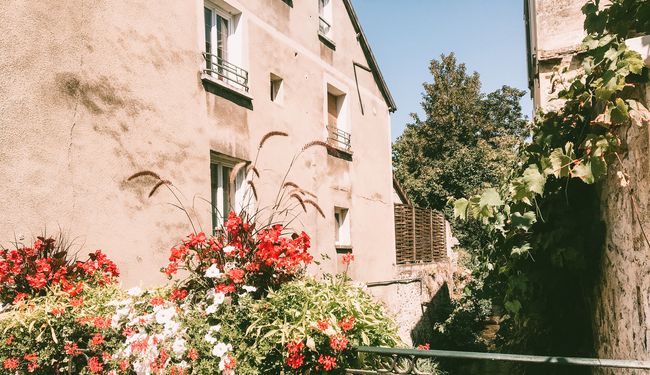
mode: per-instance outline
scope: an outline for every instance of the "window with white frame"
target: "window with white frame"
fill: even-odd
[[[347,247],[351,246],[350,233],[350,228],[349,209],[340,207],[335,207],[334,211],[335,227],[335,245],[338,247]]]
[[[241,16],[241,12],[221,1],[204,2],[204,28],[206,73],[218,80],[243,91],[248,91],[248,72],[242,68],[242,42],[241,31],[238,26]]]
[[[329,38],[331,32],[332,24],[332,0],[318,0],[319,10],[319,33]]]
[[[252,204],[252,197],[246,197],[245,180],[245,168],[242,168],[233,176],[233,168],[242,161],[216,152],[211,152],[211,192],[212,214],[212,222],[213,228],[218,229],[223,225],[228,215],[231,211],[238,213]]]

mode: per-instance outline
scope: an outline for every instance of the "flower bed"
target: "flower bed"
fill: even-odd
[[[116,285],[118,269],[101,251],[93,252],[85,262],[70,261],[65,251],[57,249],[55,241],[40,239],[32,246],[0,251],[0,295],[5,306],[0,314],[0,374],[234,374],[339,372],[357,359],[351,349],[353,345],[395,346],[400,344],[394,324],[361,288],[352,286],[345,275],[318,281],[304,276],[304,269],[311,261],[309,236],[304,233],[284,233],[285,229],[279,225],[258,229],[243,217],[230,213],[221,235],[192,234],[171,250],[169,262],[162,270],[173,281],[168,286],[146,290],[135,288],[125,292]]]

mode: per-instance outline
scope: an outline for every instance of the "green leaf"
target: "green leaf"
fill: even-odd
[[[515,228],[520,229],[527,231],[536,221],[536,214],[532,211],[528,211],[523,214],[519,212],[514,212],[511,217],[511,223]]]
[[[479,204],[482,206],[500,206],[504,203],[496,189],[492,188],[488,188],[481,194],[481,198]]]
[[[610,114],[611,116],[611,120],[616,123],[621,124],[627,123],[629,121],[628,112],[628,107],[626,103],[620,98],[616,98],[615,103],[615,107],[611,110]]]
[[[573,159],[564,153],[562,149],[558,148],[551,153],[549,157],[551,165],[551,171],[545,174],[553,174],[556,178],[564,177],[568,177],[569,175],[571,164]]]
[[[522,306],[519,300],[515,300],[511,301],[506,301],[504,305],[507,311],[516,314],[521,310]]]
[[[532,248],[529,243],[524,243],[524,244],[518,247],[513,247],[511,251],[511,255],[520,255],[527,254]]]
[[[575,165],[572,171],[572,176],[579,178],[584,182],[588,184],[592,184],[595,180],[592,171],[591,166],[589,162],[585,163],[582,163]]]
[[[454,201],[453,205],[454,207],[454,218],[458,218],[462,220],[466,220],[467,216],[467,211],[469,202],[466,198],[462,198]]]
[[[544,190],[544,186],[546,181],[546,179],[540,172],[537,166],[530,164],[523,174],[523,178],[530,191],[542,195]]]
[[[607,164],[602,158],[598,157],[591,157],[590,159],[590,163],[592,174],[594,178],[595,181],[599,180],[603,178],[607,175]]]

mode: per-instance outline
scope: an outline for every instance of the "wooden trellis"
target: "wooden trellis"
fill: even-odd
[[[446,259],[447,254],[446,249],[446,225],[444,216],[442,213],[429,209],[425,209],[402,204],[396,204],[394,208],[396,245],[396,257],[397,264],[428,263]]]

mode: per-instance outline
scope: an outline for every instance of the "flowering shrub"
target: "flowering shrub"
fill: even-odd
[[[4,304],[17,302],[28,296],[42,296],[46,294],[48,288],[58,286],[72,298],[81,292],[85,286],[106,285],[114,282],[119,274],[116,265],[111,261],[99,250],[89,254],[89,258],[83,262],[68,260],[68,252],[64,248],[59,247],[55,239],[39,237],[31,247],[23,246],[18,246],[14,249],[8,249],[0,248],[0,302]]]
[[[351,348],[358,345],[395,347],[402,345],[395,325],[391,318],[384,313],[380,305],[373,301],[363,288],[352,285],[344,274],[321,282],[311,278],[305,278],[285,284],[276,291],[271,291],[265,299],[257,300],[242,300],[240,312],[248,315],[248,325],[243,328],[244,350],[239,359],[243,362],[251,362],[251,367],[262,373],[293,373],[322,372],[343,373],[343,369],[357,363],[357,355]]]
[[[247,216],[231,212],[221,234],[214,236],[206,236],[203,232],[189,235],[180,245],[172,249],[168,265],[161,270],[171,279],[179,270],[188,271],[189,277],[178,282],[178,289],[194,292],[213,289],[218,298],[228,295],[236,296],[240,293],[253,293],[257,296],[264,295],[267,291],[293,279],[303,271],[305,266],[313,261],[313,257],[309,254],[310,238],[306,233],[294,234],[290,237],[283,236],[283,226],[278,224],[255,231],[255,223],[247,222]]]

